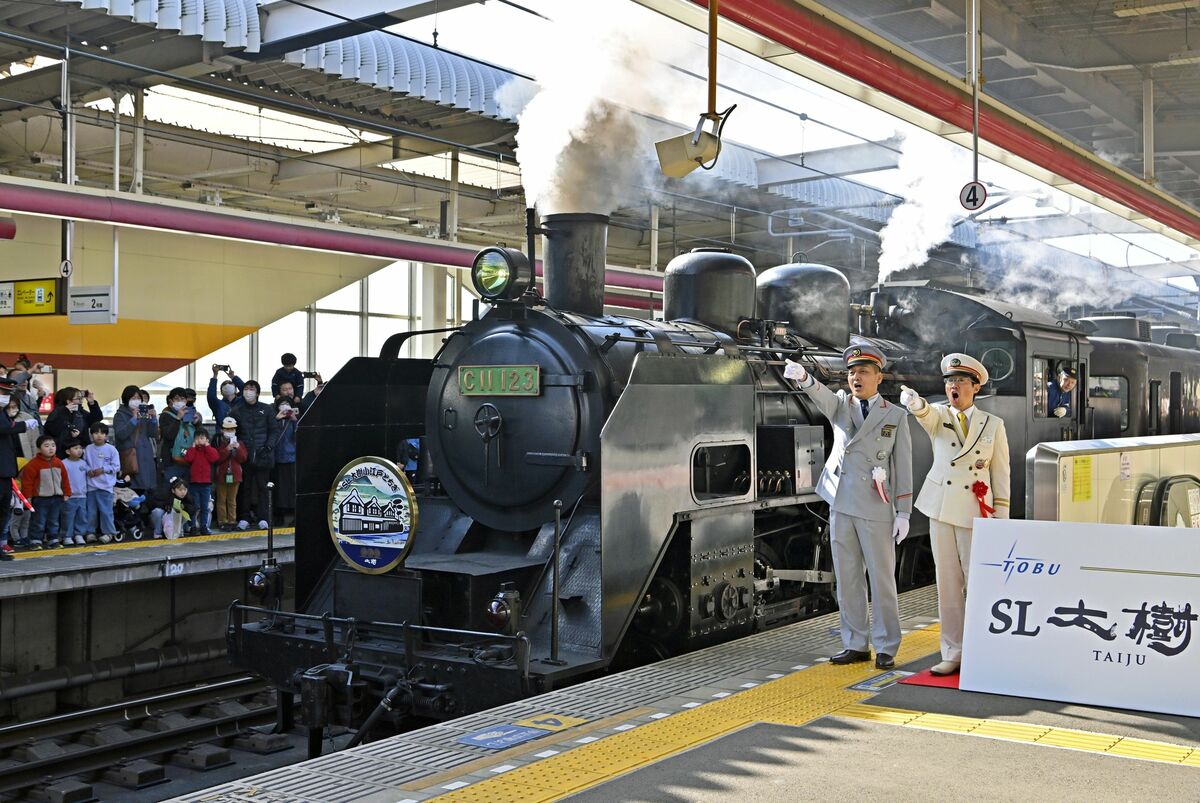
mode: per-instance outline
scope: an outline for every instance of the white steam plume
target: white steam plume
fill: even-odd
[[[502,111],[518,117],[517,154],[528,204],[536,204],[541,214],[568,212],[610,213],[639,186],[656,181],[657,168],[650,159],[653,142],[662,125],[635,112],[679,119],[700,113],[704,102],[703,85],[672,70],[665,64],[697,61],[688,31],[645,11],[622,13],[613,2],[566,3],[555,9],[554,39],[539,43],[536,93],[530,97],[527,83],[511,82],[497,94]]]
[[[879,260],[879,281],[886,281],[894,272],[923,264],[931,251],[949,238],[955,222],[965,213],[958,201],[959,191],[964,183],[970,180],[970,157],[963,149],[925,132],[915,131],[904,134],[898,166],[899,179],[903,188],[898,192],[905,199],[893,212],[887,224],[881,231],[881,252]]]

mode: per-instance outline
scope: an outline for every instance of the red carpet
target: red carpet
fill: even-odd
[[[935,676],[928,670],[923,671],[901,679],[898,683],[933,687],[958,689],[960,675],[957,673],[945,676]]]

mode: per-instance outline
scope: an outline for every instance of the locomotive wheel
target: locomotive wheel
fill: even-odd
[[[656,640],[666,638],[677,629],[682,622],[685,606],[683,597],[675,583],[667,578],[659,576],[653,579],[635,618],[634,627],[640,632]]]
[[[928,537],[917,537],[906,540],[900,547],[897,563],[897,587],[900,592],[930,584],[935,581],[935,571],[931,543]]]

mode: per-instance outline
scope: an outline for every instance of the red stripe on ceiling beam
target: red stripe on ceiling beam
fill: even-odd
[[[969,131],[972,125],[971,95],[791,0],[720,0],[719,13],[731,21],[935,117]],[[982,103],[980,109],[980,136],[999,147],[1187,235],[1200,239],[1200,217],[1158,196],[1120,174],[1119,170],[1090,162],[1055,139],[1030,128],[1006,113]],[[707,8],[708,0],[692,0],[695,4]]]

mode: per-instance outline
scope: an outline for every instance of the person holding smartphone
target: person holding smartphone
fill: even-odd
[[[114,444],[119,454],[121,475],[130,477],[130,486],[140,494],[153,492],[158,484],[155,442],[158,435],[158,423],[153,406],[143,402],[140,389],[133,384],[122,390],[120,406],[113,417]]]

